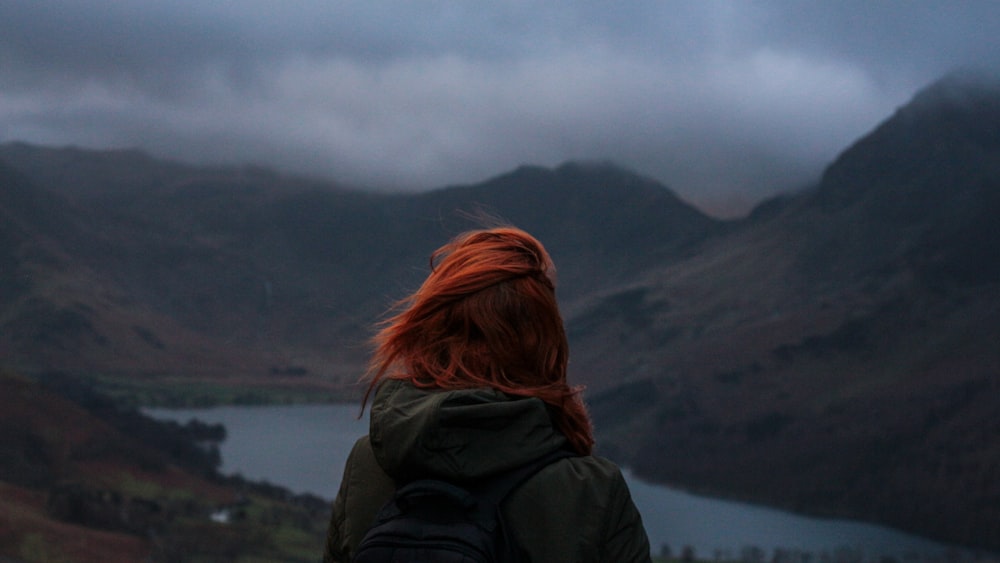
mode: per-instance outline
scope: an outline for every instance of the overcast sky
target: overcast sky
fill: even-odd
[[[687,200],[722,213],[814,179],[836,154],[891,114],[921,88],[957,67],[1000,68],[1000,1],[696,1],[496,0],[492,1],[262,0],[0,0],[0,140],[102,148],[140,147],[153,154],[193,162],[267,165],[286,172],[318,175],[361,187],[420,189],[478,182],[526,163],[552,166],[568,160],[610,160],[665,183]]]

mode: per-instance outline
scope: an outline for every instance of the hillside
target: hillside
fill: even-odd
[[[203,448],[204,443],[218,443],[222,429],[196,425],[181,426],[153,421],[133,411],[120,409],[73,378],[51,375],[40,383],[0,370],[0,542],[0,559],[15,561],[133,562],[148,561],[223,561],[256,560],[312,561],[322,548],[327,507],[325,501],[305,497],[293,498],[286,492],[236,479],[224,479],[214,472],[219,461],[217,448]]]
[[[611,373],[616,365],[626,366],[625,385],[593,399],[594,409],[610,454],[631,462],[642,476],[712,493],[769,503],[811,513],[866,518],[953,542],[1000,548],[1000,424],[994,414],[1000,410],[1000,322],[1000,233],[996,222],[1000,204],[1000,88],[952,76],[920,93],[912,102],[850,148],[829,167],[817,187],[781,203],[780,209],[711,244],[700,254],[611,291],[568,319],[576,332],[577,360],[595,371]],[[615,320],[612,334],[602,320],[610,314]]]
[[[610,165],[567,165],[557,169],[525,168],[476,186],[458,186],[420,195],[367,194],[261,171],[204,170],[157,163],[136,152],[111,154],[10,144],[0,147],[0,156],[23,172],[0,168],[1,180],[42,200],[33,215],[11,208],[17,217],[53,217],[53,210],[64,210],[58,225],[82,224],[76,233],[30,233],[9,244],[15,254],[32,245],[44,245],[60,255],[58,271],[20,276],[35,283],[31,290],[3,296],[5,314],[0,319],[0,346],[9,362],[25,372],[53,369],[109,375],[123,385],[139,376],[149,385],[163,387],[163,397],[177,395],[168,388],[210,384],[214,388],[241,388],[242,400],[259,400],[276,387],[292,395],[347,397],[363,367],[369,328],[391,302],[416,286],[425,273],[430,252],[457,232],[477,225],[477,215],[501,216],[542,236],[560,265],[560,294],[569,300],[666,260],[678,259],[720,227],[717,223],[679,200],[665,187]],[[27,256],[11,263],[22,271],[37,261]],[[98,176],[67,187],[64,178],[87,178],[90,173]],[[132,192],[121,187],[123,177],[136,183]]]
[[[993,81],[955,74],[933,84],[834,160],[814,187],[761,204],[747,219],[724,222],[708,218],[658,183],[607,163],[568,163],[554,169],[526,166],[479,184],[448,187],[421,194],[373,194],[257,169],[205,169],[158,161],[140,153],[0,145],[0,359],[31,374],[56,369],[95,378],[107,390],[144,402],[317,400],[355,397],[371,322],[424,277],[429,253],[454,233],[476,225],[475,215],[501,216],[541,237],[557,262],[559,294],[571,341],[571,378],[587,385],[601,450],[652,480],[806,512],[869,519],[947,541],[1000,549],[1000,392],[1000,229],[1000,87]]]

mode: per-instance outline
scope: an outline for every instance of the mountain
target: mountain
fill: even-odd
[[[64,275],[24,275],[23,279],[45,281],[23,296],[5,296],[0,339],[8,363],[28,372],[52,369],[109,375],[119,384],[164,387],[163,401],[176,394],[168,388],[201,385],[241,390],[239,400],[258,401],[277,386],[294,393],[347,397],[364,366],[369,329],[390,303],[416,287],[425,274],[430,253],[457,232],[476,226],[480,216],[501,217],[542,236],[559,266],[561,296],[570,301],[598,287],[626,279],[651,265],[681,258],[722,227],[659,184],[606,163],[571,163],[553,170],[527,166],[479,185],[451,187],[418,195],[362,193],[324,183],[250,169],[204,169],[159,162],[135,151],[109,152],[43,148],[17,143],[0,146],[0,157],[14,167],[4,184],[46,200],[35,215],[57,217],[56,225],[80,225],[79,232],[47,236],[45,244],[59,251]],[[23,244],[39,244],[39,234],[25,237]],[[29,217],[18,209],[10,214]]]
[[[644,477],[694,489],[824,515],[861,517],[952,542],[1000,549],[1000,423],[994,413],[1000,410],[1000,241],[1000,88],[996,83],[959,75],[935,83],[837,158],[814,188],[768,205],[773,209],[752,215],[744,227],[709,242],[698,255],[612,289],[570,318],[579,362],[625,383],[592,399],[594,414],[611,455],[628,462]]]
[[[201,168],[159,161],[136,151],[91,151],[0,144],[0,362],[34,374],[56,369],[92,377],[106,389],[145,402],[300,400],[356,397],[371,325],[391,302],[415,288],[427,271],[428,254],[452,235],[496,215],[539,235],[558,265],[558,291],[571,345],[571,378],[586,385],[602,451],[652,481],[819,514],[868,519],[951,542],[1000,550],[1000,392],[1000,230],[1000,87],[990,79],[956,73],[931,85],[836,158],[813,187],[763,203],[743,220],[721,221],[707,217],[658,183],[608,163],[568,163],[553,169],[526,166],[475,185],[452,186],[420,194],[367,193],[259,169]]]

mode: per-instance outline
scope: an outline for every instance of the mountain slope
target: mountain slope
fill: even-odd
[[[327,503],[317,498],[293,498],[287,491],[221,477],[214,472],[219,461],[217,451],[204,445],[218,443],[221,428],[193,425],[182,426],[154,421],[132,410],[121,409],[72,378],[51,375],[42,383],[0,370],[0,529],[0,559],[23,561],[127,562],[152,561],[232,561],[250,557],[287,561],[312,561],[322,548]],[[227,523],[211,516],[221,511],[233,515]]]
[[[949,541],[1000,548],[1000,424],[993,413],[1000,409],[1000,289],[1000,231],[996,226],[1000,180],[1000,87],[951,76],[916,96],[914,101],[846,151],[829,167],[818,186],[783,203],[778,211],[710,244],[701,254],[615,290],[569,319],[586,367],[611,371],[616,362],[628,367],[624,385],[593,399],[595,417],[612,453],[631,462],[641,475],[706,491],[781,505],[809,512],[867,518]],[[621,318],[608,329],[592,329],[604,308]]]
[[[55,369],[133,377],[139,373],[151,384],[194,378],[224,386],[310,388],[343,395],[363,370],[369,328],[391,302],[420,284],[431,251],[459,231],[477,226],[477,215],[484,213],[511,221],[542,236],[560,268],[560,296],[567,301],[665,261],[679,259],[722,226],[681,201],[665,187],[613,166],[569,164],[554,170],[527,167],[476,186],[459,186],[419,195],[370,194],[340,189],[333,185],[257,171],[201,170],[156,162],[138,153],[106,153],[12,145],[0,148],[0,156],[33,175],[34,184],[20,176],[26,193],[45,193],[70,211],[69,218],[83,225],[78,234],[54,239],[72,264],[60,284],[52,276],[39,275],[51,289],[44,294],[32,293],[6,312],[0,339],[9,361],[26,370]],[[73,187],[45,188],[66,178],[82,178]]]
[[[724,229],[723,224],[708,217],[656,182],[607,163],[567,163],[553,170],[527,166],[475,186],[446,189],[419,196],[418,204],[442,216],[449,214],[449,209],[479,210],[497,214],[537,235],[551,253],[559,271],[560,297],[564,303],[572,302],[586,293],[614,282],[625,281],[652,265],[673,261],[692,253],[700,242]],[[471,223],[460,224],[453,219],[447,222],[450,232],[470,227]]]

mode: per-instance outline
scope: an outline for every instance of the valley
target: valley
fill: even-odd
[[[0,365],[33,378],[55,373],[90,381],[126,403],[152,405],[356,400],[373,322],[426,275],[428,254],[454,234],[498,217],[530,231],[545,243],[558,267],[558,293],[571,345],[570,379],[585,386],[603,454],[632,467],[644,479],[814,514],[877,521],[947,542],[1000,550],[1000,348],[1000,230],[1000,86],[988,80],[956,74],[929,86],[831,163],[813,186],[762,203],[744,219],[716,220],[681,200],[667,187],[610,163],[567,163],[555,168],[525,166],[475,185],[447,187],[419,194],[369,193],[256,168],[208,168],[161,161],[139,152],[42,147],[16,143],[0,144]]]

